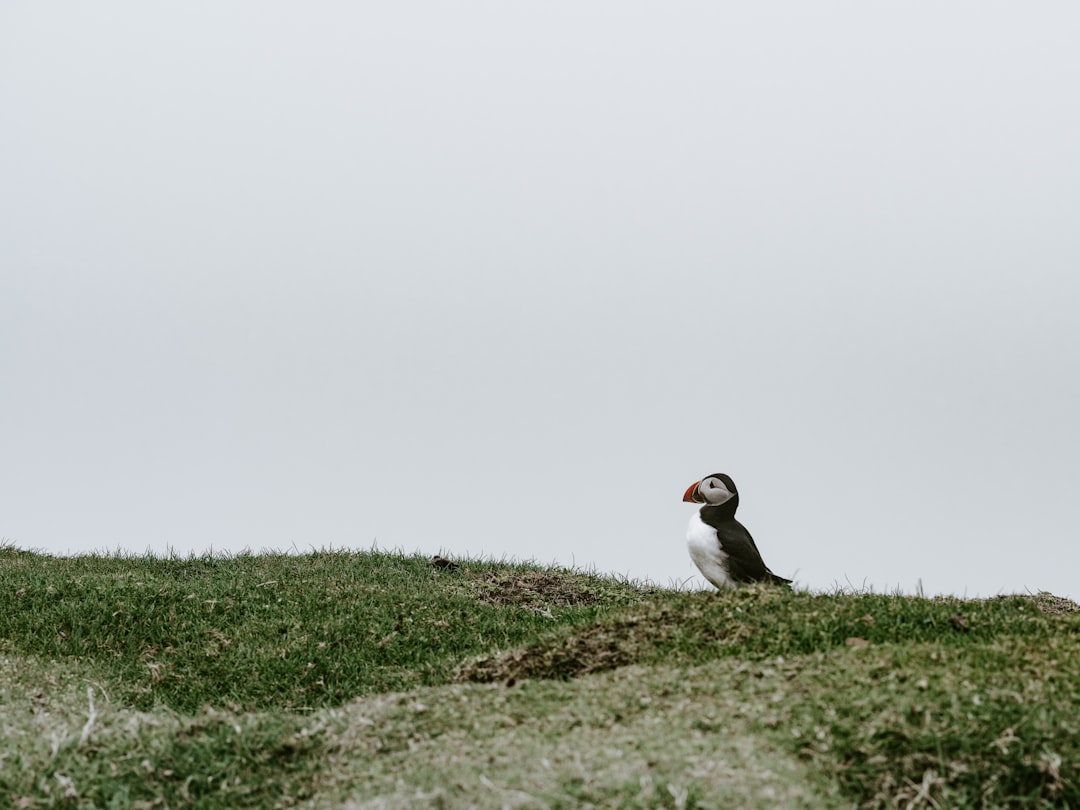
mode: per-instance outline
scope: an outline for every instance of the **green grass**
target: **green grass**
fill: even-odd
[[[525,567],[471,562],[467,572],[435,571],[424,558],[382,554],[317,553],[301,557],[276,555],[171,559],[108,557],[48,558],[9,549],[0,551],[0,589],[13,608],[0,612],[0,651],[45,659],[87,662],[116,691],[115,698],[143,711],[162,703],[179,712],[194,712],[204,705],[299,710],[332,705],[359,696],[446,682],[463,655],[520,645],[554,625],[590,622],[607,608],[640,600],[640,591],[632,585],[566,571],[549,574],[550,583]]]
[[[436,570],[418,555],[341,552],[176,559],[106,557],[56,558],[0,547],[0,807],[777,807],[1080,807],[1080,613],[1061,599],[1012,597],[984,600],[928,599],[864,593],[811,594],[759,587],[730,592],[676,592],[565,569],[464,560],[459,570]]]

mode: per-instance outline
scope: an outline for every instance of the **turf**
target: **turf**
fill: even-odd
[[[812,594],[764,587],[725,592],[679,592],[571,570],[508,562],[460,561],[460,568],[434,568],[424,557],[372,552],[177,558],[105,556],[54,558],[5,547],[0,556],[0,807],[96,807],[1080,807],[1080,614],[1069,601],[1045,595],[978,600],[928,599],[867,593]]]
[[[545,572],[526,566],[476,562],[464,570],[439,571],[422,558],[393,554],[316,553],[304,556],[256,555],[178,559],[103,557],[48,558],[8,548],[0,552],[0,587],[13,608],[0,612],[0,650],[44,659],[86,662],[112,685],[116,698],[141,711],[162,704],[180,712],[194,712],[204,705],[301,710],[330,705],[358,696],[446,682],[463,655],[521,645],[556,624],[588,623],[613,605],[634,603],[640,590],[629,584],[568,571]]]

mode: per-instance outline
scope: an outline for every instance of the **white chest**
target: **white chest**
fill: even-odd
[[[687,535],[688,550],[691,558],[704,577],[719,589],[736,585],[728,575],[724,564],[728,556],[722,551],[714,528],[704,523],[700,518],[700,514],[696,511],[690,519]]]

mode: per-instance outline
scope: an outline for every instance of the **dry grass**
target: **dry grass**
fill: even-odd
[[[724,664],[713,673],[686,673],[680,670],[630,667],[573,682],[523,682],[512,688],[496,685],[460,685],[426,690],[396,700],[360,701],[345,708],[341,726],[326,740],[332,749],[338,741],[344,768],[357,750],[357,738],[365,740],[372,758],[366,781],[349,792],[346,807],[639,807],[643,808],[814,807],[840,806],[837,786],[816,779],[797,758],[766,738],[751,733],[753,721],[746,713],[746,695],[718,687],[729,682],[732,667]]]

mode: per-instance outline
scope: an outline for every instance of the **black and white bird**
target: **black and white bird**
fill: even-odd
[[[689,522],[687,538],[690,556],[705,578],[719,589],[744,583],[761,582],[786,586],[792,581],[778,576],[765,565],[752,537],[745,527],[734,518],[739,502],[739,495],[733,480],[726,474],[718,473],[706,477],[692,484],[685,493],[682,501],[703,504]]]

